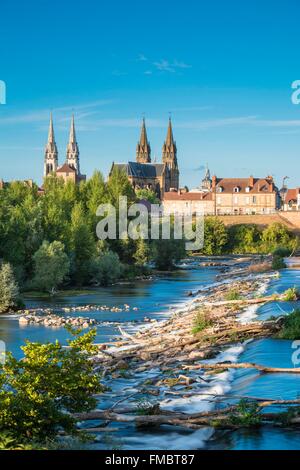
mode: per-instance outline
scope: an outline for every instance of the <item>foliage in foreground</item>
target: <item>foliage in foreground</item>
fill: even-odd
[[[295,340],[299,340],[300,338],[300,309],[295,309],[294,311],[283,318],[283,323],[282,327],[280,331],[277,335],[278,338],[282,339]]]
[[[244,427],[249,427],[258,426],[261,421],[260,408],[257,403],[258,402],[248,399],[241,399],[238,404],[236,408],[235,412],[229,415],[229,419],[232,424],[237,425]]]
[[[68,330],[73,334],[74,338],[68,341],[68,348],[64,348],[59,342],[43,344],[28,342],[22,347],[24,358],[19,360],[8,354],[6,362],[0,369],[0,433],[2,441],[6,439],[6,447],[10,441],[12,446],[29,444],[33,442],[45,443],[50,439],[55,439],[61,430],[71,435],[77,435],[76,422],[70,413],[88,411],[95,407],[96,401],[93,395],[101,392],[100,375],[93,370],[93,364],[89,359],[91,354],[95,352],[93,343],[97,331],[91,330],[82,336],[79,331]]]

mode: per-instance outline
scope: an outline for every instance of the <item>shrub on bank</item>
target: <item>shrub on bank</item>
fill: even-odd
[[[280,332],[278,333],[277,337],[281,339],[296,340],[300,339],[300,309],[296,309],[291,313],[286,316],[283,320],[283,325]]]
[[[4,313],[12,310],[16,310],[22,307],[22,303],[20,299],[18,285],[15,279],[14,273],[12,267],[9,263],[2,263],[0,269],[0,313]]]
[[[286,268],[286,264],[281,256],[273,256],[272,263],[272,269],[274,270],[278,270]]]

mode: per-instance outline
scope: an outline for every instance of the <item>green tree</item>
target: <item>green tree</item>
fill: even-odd
[[[76,421],[70,413],[88,411],[94,408],[97,400],[92,396],[102,391],[99,374],[94,369],[90,356],[96,352],[93,342],[96,334],[96,330],[91,330],[80,337],[78,332],[73,332],[75,338],[68,341],[69,348],[64,348],[59,342],[43,344],[28,342],[22,348],[24,355],[23,359],[17,360],[9,353],[4,365],[0,366],[0,433],[5,432],[20,443],[28,443],[36,440],[43,443],[55,438],[61,430],[69,434],[76,434]]]
[[[70,262],[68,257],[64,250],[64,246],[61,242],[57,241],[50,243],[45,240],[41,246],[35,254],[33,258],[34,264],[34,272],[33,285],[37,288],[47,292],[53,295],[66,279],[69,273],[70,267]]]
[[[125,171],[121,170],[117,167],[114,167],[107,184],[107,202],[111,203],[116,209],[119,207],[119,196],[127,196],[128,200],[128,203],[133,202],[136,198],[135,193],[131,184],[128,179],[128,177]]]
[[[273,223],[267,227],[263,230],[261,240],[262,238],[262,247],[265,252],[273,252],[276,248],[281,247],[288,247],[293,244],[291,235],[285,225],[280,223]]]
[[[151,258],[154,263],[155,267],[159,270],[169,270],[174,269],[175,266],[186,254],[183,240],[176,240],[172,239],[166,239],[153,240],[151,244]]]
[[[228,241],[226,251],[233,253],[241,254],[246,253],[257,253],[261,251],[261,232],[255,224],[242,224],[229,227],[228,232]]]
[[[137,189],[136,191],[136,195],[139,201],[140,200],[146,200],[153,204],[159,204],[160,202],[160,201],[155,192],[149,189],[143,188],[145,189]]]
[[[103,176],[99,171],[95,171],[91,178],[80,186],[80,190],[81,198],[84,203],[87,210],[87,213],[92,230],[95,232],[96,223],[98,219],[97,218],[96,213],[98,206],[106,201],[106,187]]]
[[[92,280],[93,283],[98,284],[105,286],[109,285],[115,282],[120,279],[122,272],[122,265],[117,254],[111,251],[106,251],[99,256],[93,260],[91,268]]]
[[[228,240],[228,236],[225,225],[224,226],[223,222],[216,217],[205,217],[204,232],[204,244],[203,253],[207,255],[221,255]]]
[[[145,266],[145,264],[149,261],[150,253],[149,245],[147,241],[141,238],[137,240],[136,245],[136,250],[133,256],[136,265],[139,266]]]
[[[71,216],[70,237],[71,265],[71,275],[76,284],[81,285],[88,283],[91,261],[95,257],[96,251],[96,245],[94,237],[87,223],[87,217],[82,204],[77,202],[73,208]]]
[[[14,310],[18,308],[20,304],[19,295],[19,289],[15,279],[12,267],[9,263],[5,262],[1,264],[0,273],[0,313],[4,313],[10,310]]]

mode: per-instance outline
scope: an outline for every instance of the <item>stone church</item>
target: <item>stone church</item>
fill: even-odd
[[[130,161],[127,163],[113,163],[110,173],[110,176],[114,168],[125,171],[132,186],[136,189],[149,189],[155,192],[159,198],[163,198],[165,192],[179,189],[179,171],[177,157],[177,150],[176,143],[174,140],[171,119],[169,121],[166,139],[163,145],[162,152],[162,163],[151,162],[151,148],[148,140],[146,128],[145,119],[143,119],[140,138],[136,150],[136,161]]]
[[[80,169],[79,147],[76,138],[74,116],[72,116],[70,132],[69,137],[69,141],[67,145],[66,160],[62,166],[59,166],[58,161],[58,152],[55,140],[53,122],[52,115],[51,113],[50,120],[48,138],[45,150],[44,167],[44,177],[54,174],[62,178],[66,181],[70,180],[76,183],[86,179],[86,176],[81,174]]]

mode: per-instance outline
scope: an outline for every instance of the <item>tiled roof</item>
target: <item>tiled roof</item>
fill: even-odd
[[[234,192],[234,188],[239,188],[239,192],[243,192],[246,193],[246,188],[250,188],[247,192],[253,193],[260,192],[273,192],[275,188],[274,189],[274,184],[272,179],[266,178],[216,178],[216,187],[222,187],[223,191],[222,192],[230,193]]]
[[[285,202],[296,201],[297,201],[297,197],[300,193],[300,189],[299,188],[296,188],[292,189],[288,189],[285,196]]]
[[[64,164],[60,167],[57,169],[56,173],[66,173],[75,172],[76,174],[76,170],[74,168],[70,166],[66,163]]]

